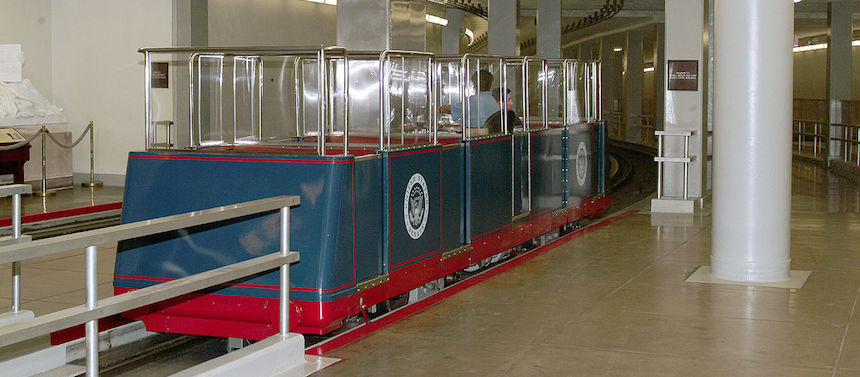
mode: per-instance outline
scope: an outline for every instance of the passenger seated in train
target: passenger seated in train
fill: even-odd
[[[510,89],[506,89],[506,99],[504,104],[499,98],[500,90],[501,89],[497,88],[492,90],[492,96],[498,103],[500,108],[507,108],[507,122],[509,131],[513,131],[515,128],[522,127],[522,121],[512,108],[514,107]],[[502,111],[500,110],[493,114],[489,117],[485,126],[489,131],[489,133],[501,133],[504,131],[502,127]]]
[[[490,116],[500,110],[499,103],[492,95],[491,89],[494,77],[488,70],[480,70],[472,77],[472,82],[475,87],[479,87],[479,94],[470,96],[468,99],[469,114],[468,127],[473,128],[478,128],[482,127]],[[438,110],[442,113],[451,114],[452,120],[457,121],[462,119],[463,103],[453,103],[455,104],[441,106]]]

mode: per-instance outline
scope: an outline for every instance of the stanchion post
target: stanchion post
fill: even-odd
[[[50,196],[56,193],[52,191],[48,191],[47,186],[47,172],[46,149],[47,145],[46,140],[48,131],[46,125],[43,125],[40,130],[41,134],[41,186],[39,191],[33,192],[33,195],[43,197]]]
[[[89,182],[82,182],[82,187],[99,187],[103,186],[103,182],[99,182],[95,181],[94,172],[94,134],[93,121],[90,121],[87,127],[89,132],[90,150],[90,178]]]
[[[12,312],[17,313],[21,311],[21,261],[12,262]],[[13,214],[12,218],[13,224],[12,228],[13,232],[13,238],[16,239],[21,238],[22,229],[21,222],[22,213],[21,210],[21,194],[14,194],[12,198],[13,200],[12,206]]]
[[[98,320],[94,319],[85,323],[86,365],[86,375],[89,377],[98,376],[99,367],[98,362],[99,355],[98,338]],[[88,246],[85,251],[86,273],[86,302],[85,307],[89,310],[95,309],[98,300],[97,283],[97,246]]]
[[[280,325],[279,334],[285,338],[289,335],[289,266],[288,262],[280,267],[280,284],[279,321]],[[284,207],[280,209],[280,250],[282,255],[285,256],[289,253],[289,247],[290,241],[289,237],[290,215],[290,207]]]

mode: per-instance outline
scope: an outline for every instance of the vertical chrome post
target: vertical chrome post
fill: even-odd
[[[602,118],[603,93],[602,88],[603,88],[602,81],[602,63],[594,63],[597,67],[596,73],[597,77],[597,83],[596,92],[600,95],[596,97],[597,104],[596,108],[597,110],[597,115],[598,119]]]
[[[344,112],[343,116],[344,128],[344,147],[344,155],[349,155],[349,99],[350,101],[349,92],[349,59],[345,52],[344,54],[343,61],[344,68],[343,66],[343,94]]]
[[[513,130],[509,129],[508,108],[508,104],[507,95],[508,91],[507,78],[507,68],[504,59],[499,58],[501,80],[500,84],[500,98],[502,98],[501,103],[503,104],[501,109],[502,121],[502,126],[501,128],[505,134],[513,133]]]
[[[285,338],[289,333],[289,264],[285,263],[280,268],[280,306],[279,310],[280,322],[280,335]],[[282,256],[286,256],[289,251],[289,235],[290,211],[289,207],[283,207],[280,211],[280,249]]]
[[[466,88],[469,84],[471,75],[470,70],[470,60],[464,56],[465,63],[463,65],[464,69],[463,82],[463,95],[461,101],[461,130],[465,139],[467,140],[471,138],[471,121],[470,117],[471,111],[471,104],[466,95]]]
[[[657,180],[658,178],[657,187],[657,199],[663,199],[662,192],[662,175],[663,177],[662,171],[663,165],[662,158],[658,161],[658,165]],[[658,141],[658,149],[657,147],[658,159],[663,157],[663,137],[662,133],[657,135]]]
[[[12,312],[15,313],[21,311],[21,261],[12,262]],[[22,230],[21,221],[21,194],[14,194],[12,198],[12,208],[13,212],[12,221],[13,238],[17,239],[21,237]]]
[[[391,105],[390,97],[391,97],[390,89],[391,83],[391,77],[392,65],[390,56],[389,54],[386,58],[388,74],[386,74],[385,91],[385,108],[384,117],[388,119],[385,123],[386,141],[386,149],[391,149],[391,124],[393,120],[393,117],[389,118],[390,117]]]
[[[401,67],[402,71],[401,78],[402,76],[401,91],[401,116],[400,131],[401,137],[400,144],[401,146],[405,144],[406,115],[406,108],[405,104],[407,100],[406,85],[407,85],[406,76],[406,63],[405,56],[401,55]]]
[[[522,62],[522,66],[524,89],[524,112],[525,116],[524,127],[527,137],[527,160],[528,168],[527,166],[528,182],[528,211],[532,212],[532,177],[531,154],[531,133],[529,107],[529,93],[530,87],[528,70],[529,72],[529,61],[527,57],[525,57]]]
[[[144,55],[144,94],[145,104],[144,102],[145,110],[144,112],[145,116],[145,146],[146,150],[150,150],[150,144],[152,140],[151,128],[154,127],[152,123],[152,100],[151,75],[152,71],[151,62],[151,56],[149,52],[145,50]],[[191,76],[189,76],[189,82],[190,80]]]
[[[302,97],[303,99],[303,72],[302,67],[303,61],[301,57],[296,57],[293,59],[294,91],[295,94],[296,136],[305,136],[303,110]]]
[[[814,123],[814,129],[813,144],[814,142],[813,149],[813,153],[814,157],[817,157],[818,151],[818,134],[819,136],[818,127],[818,123]]]
[[[435,76],[435,68],[433,64],[433,58],[428,56],[427,62],[428,66],[427,74],[428,79],[427,86],[429,95],[428,100],[429,111],[427,115],[429,118],[430,130],[427,130],[431,133],[429,143],[433,144],[437,144],[437,133],[438,125],[436,113],[436,90],[435,85],[436,81]]]
[[[802,152],[802,124],[800,123],[798,123],[798,132],[797,136],[798,148],[798,153]]]
[[[321,48],[317,54],[318,94],[318,107],[317,111],[318,121],[318,140],[317,138],[318,155],[324,156],[326,153],[325,139],[326,135],[325,120],[326,116],[327,96],[325,95],[326,87],[326,75],[325,54],[324,50]]]
[[[96,306],[98,298],[97,285],[97,246],[88,246],[85,251],[86,271],[86,309],[93,310]],[[86,366],[87,376],[98,376],[98,320],[96,319],[86,322],[85,328],[86,338]]]
[[[188,128],[189,132],[189,148],[195,148],[194,137],[194,124],[195,120],[194,107],[195,100],[194,71],[194,60],[199,57],[197,53],[189,55],[188,66],[188,71],[189,79],[188,83],[189,89],[189,124]]]
[[[860,142],[860,127],[856,128],[855,129],[855,139],[853,142],[854,145],[857,150],[857,163],[859,167],[860,165],[860,143],[857,142]]]
[[[541,107],[543,118],[543,128],[548,128],[549,124],[548,113],[548,84],[549,80],[548,73],[548,63],[546,59],[542,59],[541,63],[541,68],[543,75],[543,79],[541,91],[541,97],[542,102]]]
[[[687,201],[688,195],[688,178],[689,162],[685,160],[684,165],[684,178],[683,195],[683,199]],[[689,142],[690,136],[684,136],[684,157],[685,159],[689,158]]]

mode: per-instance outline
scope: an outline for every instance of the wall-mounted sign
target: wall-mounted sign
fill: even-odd
[[[168,88],[168,71],[169,67],[167,62],[151,62],[152,67],[151,80],[151,84],[152,88]]]
[[[698,60],[668,60],[668,90],[683,91],[698,91]]]

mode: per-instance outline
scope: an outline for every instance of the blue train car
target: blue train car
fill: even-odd
[[[291,211],[291,248],[301,253],[301,261],[290,268],[290,331],[323,335],[341,327],[345,319],[460,270],[473,269],[530,240],[584,218],[602,215],[610,205],[604,182],[604,128],[597,118],[597,63],[483,56],[441,57],[419,52],[351,52],[338,48],[143,49],[147,68],[155,61],[167,61],[176,68],[174,88],[146,88],[147,116],[147,150],[129,154],[122,222],[130,222],[283,194],[301,195],[301,205]],[[113,286],[118,294],[262,255],[278,248],[277,215],[259,215],[232,221],[222,228],[200,227],[119,243]],[[129,317],[142,319],[150,331],[261,339],[278,331],[278,274],[273,271],[127,313]],[[471,124],[470,96],[481,95],[481,83],[469,77],[482,70],[492,73],[492,85],[482,84],[501,95],[497,111],[503,124]],[[442,109],[461,103],[459,117],[440,114]]]

